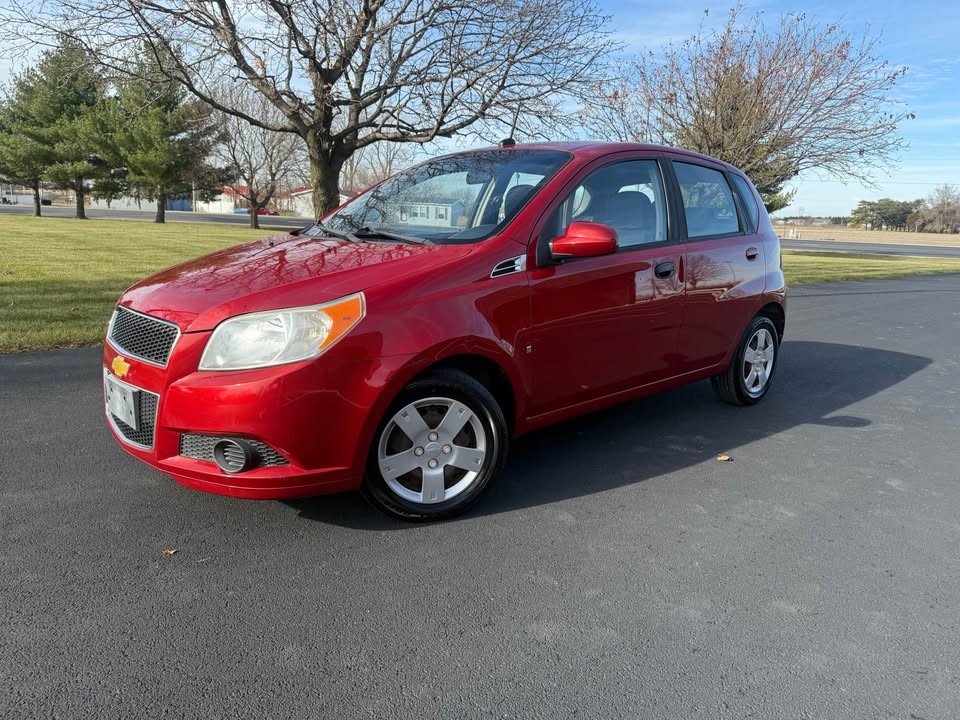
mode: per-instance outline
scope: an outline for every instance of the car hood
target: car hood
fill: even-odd
[[[122,295],[119,304],[175,323],[185,332],[210,330],[227,317],[255,311],[315,304],[335,299],[417,272],[428,271],[463,257],[471,252],[472,245],[420,245],[380,242],[354,242],[341,240],[309,238],[285,234],[229,248],[170,267],[135,284]]]

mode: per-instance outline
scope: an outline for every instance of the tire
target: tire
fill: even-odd
[[[509,446],[508,426],[501,407],[487,388],[471,376],[458,370],[441,368],[413,381],[401,392],[385,414],[376,432],[368,458],[362,491],[369,502],[385,513],[408,521],[428,521],[454,517],[469,508],[489,486],[505,465]]]
[[[733,405],[744,406],[754,405],[764,397],[771,386],[776,369],[779,363],[779,335],[773,322],[768,317],[756,316],[750,323],[739,342],[729,367],[725,372],[711,378],[712,385],[720,400]],[[759,347],[762,351],[758,356],[757,352]]]

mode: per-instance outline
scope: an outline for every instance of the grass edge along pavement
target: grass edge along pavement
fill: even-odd
[[[165,267],[228,246],[275,234],[277,230],[263,229],[255,231],[243,226],[207,223],[160,224],[106,220],[79,221],[65,218],[38,218],[0,215],[0,353],[93,345],[102,341],[113,305],[121,292],[134,282]],[[960,272],[960,260],[812,251],[784,251],[784,269],[790,284]]]

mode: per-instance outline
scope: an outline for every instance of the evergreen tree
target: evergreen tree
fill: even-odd
[[[164,223],[167,199],[192,190],[206,192],[225,181],[222,173],[208,163],[207,159],[220,136],[219,122],[210,107],[194,99],[178,84],[161,76],[149,54],[136,65],[129,78],[119,86],[116,96],[103,104],[90,130],[92,140],[99,138],[101,151],[112,166],[122,168],[127,188],[156,202],[157,208],[155,222]]]
[[[17,123],[10,118],[8,108],[5,104],[0,110],[0,177],[8,182],[31,187],[33,192],[34,216],[41,217],[41,180],[52,161],[52,153],[48,147],[29,138],[20,131]]]
[[[39,64],[15,78],[13,92],[5,107],[6,123],[15,139],[3,152],[5,158],[9,153],[20,157],[25,169],[30,166],[34,175],[41,168],[43,176],[58,187],[73,191],[76,196],[76,218],[85,219],[85,195],[92,181],[103,172],[103,165],[96,153],[96,146],[89,141],[89,127],[92,113],[102,98],[103,82],[96,69],[96,65],[81,46],[69,39],[63,39],[57,48],[44,54]],[[39,178],[28,178],[35,187],[35,203],[39,203]]]

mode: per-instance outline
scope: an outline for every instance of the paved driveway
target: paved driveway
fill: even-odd
[[[184,489],[123,454],[109,437],[102,418],[97,350],[0,356],[0,718],[125,718],[694,718],[953,719],[960,708],[960,421],[960,276],[810,286],[791,293],[786,343],[775,389],[761,406],[747,410],[722,406],[704,382],[633,403],[524,438],[493,493],[465,518],[431,526],[402,525],[377,514],[355,495],[282,503],[229,500]],[[732,464],[715,461],[720,451],[734,456]]]

